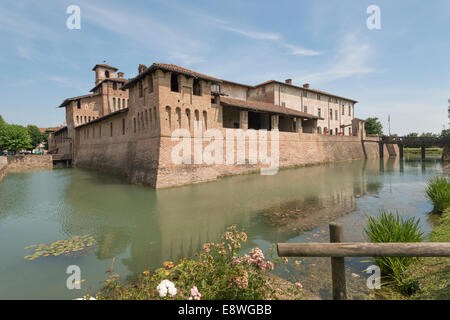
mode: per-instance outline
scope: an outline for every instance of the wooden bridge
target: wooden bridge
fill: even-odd
[[[383,148],[385,144],[397,144],[399,147],[399,152],[400,158],[403,158],[404,151],[404,147],[414,147],[421,148],[421,156],[422,160],[425,160],[425,152],[427,147],[450,147],[450,137],[393,137],[383,136],[379,143],[380,149],[380,157],[383,158],[384,156],[384,148]]]

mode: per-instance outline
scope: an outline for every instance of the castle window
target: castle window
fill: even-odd
[[[335,119],[338,120],[338,110],[336,110],[335,113]]]
[[[206,131],[207,129],[207,111],[203,111],[204,128]]]
[[[136,118],[133,118],[133,131],[135,134],[137,130],[136,125]]]
[[[116,98],[113,98],[113,110],[111,111],[115,111],[116,109]]]
[[[319,100],[320,102],[321,98],[319,93],[317,96],[317,100]]]
[[[115,82],[113,82],[113,90],[117,90],[117,83]]]
[[[88,122],[87,121],[87,116],[84,116],[84,123]]]
[[[122,134],[125,135],[125,128],[126,130],[125,123],[125,119],[122,119]]]
[[[178,78],[177,74],[172,73],[171,76],[171,91],[174,92],[179,92]]]
[[[195,121],[195,126],[193,127],[198,127],[199,129],[200,125],[199,112],[200,111],[196,110],[194,111]]]
[[[88,122],[90,122],[91,121],[91,117],[89,116],[88,118]]]
[[[110,75],[109,71],[105,71],[105,78],[109,78],[110,76]]]
[[[343,104],[342,107],[342,115],[345,115],[345,109]]]
[[[142,81],[139,81],[139,85],[138,83],[139,89],[139,97],[143,97],[143,86]]]
[[[200,81],[198,79],[194,79],[193,82],[193,94],[199,96],[201,95],[201,88]]]
[[[181,128],[181,110],[180,108],[176,108],[177,123],[179,128]]]
[[[306,106],[304,106],[304,112],[307,113],[308,111],[308,107]]]
[[[211,87],[211,91],[220,93],[220,85],[216,84],[212,84]]]
[[[119,97],[117,100],[118,105],[118,109],[122,108],[121,107],[121,100]]]
[[[318,108],[318,117],[321,117],[321,108]]]
[[[81,100],[77,100],[77,109],[81,109]]]
[[[153,93],[153,79],[152,75],[149,75],[148,82],[148,86],[150,94],[152,91]]]
[[[169,126],[170,129],[171,127],[171,109],[168,105],[166,108],[166,110],[167,118]]]
[[[76,116],[76,124],[79,124],[79,116]]]
[[[334,110],[330,109],[330,119],[333,120],[333,111]]]
[[[186,109],[186,116],[187,120],[188,128],[190,128],[190,122],[191,118],[190,120],[191,116],[190,109]]]
[[[348,115],[351,116],[351,106],[348,106]]]
[[[113,134],[113,124],[111,121],[110,126],[110,135],[112,138]]]

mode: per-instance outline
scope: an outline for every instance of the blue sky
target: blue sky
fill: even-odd
[[[391,114],[391,132],[401,134],[412,132],[440,132],[445,124],[448,128],[447,108],[450,95],[450,40],[450,0],[419,1],[356,0],[248,1],[243,0],[213,1],[189,1],[159,0],[149,1],[87,0],[79,1],[49,0],[17,0],[0,2],[0,113],[9,123],[36,124],[41,127],[55,126],[65,122],[64,110],[56,108],[65,98],[85,94],[93,87],[94,75],[91,68],[104,60],[124,72],[126,77],[136,76],[138,63],[149,65],[154,62],[174,63],[210,75],[237,82],[256,84],[270,79],[282,80],[292,77],[294,84],[311,83],[311,87],[358,100],[356,116],[362,118],[373,116],[379,117],[387,130],[387,116]],[[81,7],[81,30],[70,30],[66,28],[67,8],[71,3]],[[378,5],[381,9],[381,30],[369,30],[366,25],[367,16],[366,10],[369,5]]]

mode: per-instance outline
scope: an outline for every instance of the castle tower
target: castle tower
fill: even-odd
[[[95,85],[96,85],[102,81],[102,80],[110,78],[116,78],[115,74],[118,70],[118,69],[112,66],[105,64],[96,64],[92,70],[95,71]]]

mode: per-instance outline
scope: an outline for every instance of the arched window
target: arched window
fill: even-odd
[[[176,113],[177,119],[178,128],[181,128],[181,110],[178,106],[176,109]]]
[[[79,122],[79,116],[76,116],[76,123],[78,126]]]
[[[168,122],[169,128],[171,128],[171,108],[168,106],[166,106],[166,111],[167,119],[166,119]]]
[[[91,117],[89,116],[88,118],[88,122],[90,122],[91,121]]]
[[[146,110],[145,110],[145,125],[147,129],[149,125],[148,115],[148,111]]]
[[[113,124],[111,121],[110,126],[110,135],[112,138],[113,134]]]
[[[117,100],[118,105],[118,109],[122,108],[121,107],[121,100],[119,97]]]
[[[186,111],[186,116],[188,128],[192,127],[191,126],[190,122],[191,120],[191,116],[190,109],[187,108]]]
[[[133,118],[133,131],[135,134],[137,130],[136,125],[136,118]]]
[[[199,128],[200,126],[200,124],[199,111],[197,110],[194,111],[195,122],[194,127],[195,127]]]
[[[110,75],[109,71],[105,71],[105,78],[109,78],[110,76]]]
[[[204,125],[204,129],[207,130],[207,111],[203,111],[203,117]]]

